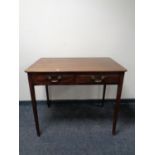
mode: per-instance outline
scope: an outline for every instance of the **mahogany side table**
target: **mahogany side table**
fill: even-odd
[[[123,83],[124,74],[127,70],[122,66],[110,58],[41,58],[27,69],[26,70],[28,77],[29,84],[32,103],[33,112],[34,116],[36,131],[37,131],[37,135],[40,136],[40,130],[38,116],[37,108],[37,104],[35,94],[35,86],[40,85],[45,85],[46,91],[47,102],[48,106],[50,106],[48,90],[48,85],[104,85],[103,90],[103,101],[105,96],[106,85],[117,85],[117,91],[116,100],[113,113],[113,117],[112,134],[115,135],[116,131],[116,125],[119,111],[121,95]]]

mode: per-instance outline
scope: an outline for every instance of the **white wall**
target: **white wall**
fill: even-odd
[[[126,67],[128,71],[125,76],[122,98],[134,98],[135,90],[135,84],[134,79],[135,75],[134,45],[134,0],[20,0],[20,66],[19,70],[20,74],[20,100],[29,100],[30,98],[27,76],[24,70],[32,63],[41,57],[111,57]],[[58,86],[52,88],[52,98],[57,99],[66,99],[99,98],[102,96],[102,86]],[[107,90],[106,97],[111,98],[115,97],[116,86],[109,86]],[[45,99],[45,92],[43,87],[38,87],[36,90],[37,99]]]

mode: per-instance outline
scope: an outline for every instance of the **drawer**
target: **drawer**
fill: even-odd
[[[117,74],[83,74],[83,75],[81,74],[79,75],[77,75],[76,78],[76,83],[79,84],[118,84],[119,82],[120,76]]]
[[[74,82],[74,75],[70,74],[54,74],[50,73],[52,74],[48,73],[50,74],[35,74],[31,75],[31,80],[32,78],[33,83],[38,85],[41,84],[50,84],[48,85],[53,84],[57,84],[55,85],[62,84],[73,84]]]

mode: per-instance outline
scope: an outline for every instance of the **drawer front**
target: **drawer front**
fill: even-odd
[[[56,73],[57,74],[51,73],[39,73],[37,74],[32,74],[31,77],[31,81],[36,85],[46,85],[44,84],[53,85],[74,85],[95,84],[93,85],[102,84],[118,84],[120,80],[120,75],[118,74],[92,74],[94,73],[90,74],[81,73],[79,74],[70,74],[60,73],[62,74]]]
[[[34,84],[39,85],[44,84],[48,84],[48,85],[52,84],[52,85],[56,84],[54,85],[63,84],[73,84],[75,80],[74,79],[74,75],[70,74],[35,74],[31,76],[31,78]]]
[[[76,78],[76,83],[79,84],[118,84],[119,82],[120,76],[117,74],[92,74],[86,75],[88,74],[85,74],[81,75],[77,75]]]

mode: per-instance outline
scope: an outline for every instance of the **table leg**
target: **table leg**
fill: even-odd
[[[46,92],[47,104],[49,108],[50,106],[49,93],[48,89],[48,85],[45,85]]]
[[[120,102],[122,90],[123,82],[124,73],[120,78],[120,82],[117,87],[116,104],[115,102],[113,117],[113,121],[112,134],[115,135],[116,133],[116,127],[118,116],[119,111],[120,107]]]
[[[106,87],[106,83],[105,85],[104,83],[103,90],[102,102],[102,106],[104,106],[105,98]]]
[[[103,91],[103,98],[102,98],[104,102],[105,98],[106,86],[106,84],[104,84]]]
[[[40,136],[40,131],[38,118],[37,105],[36,101],[35,92],[34,86],[31,82],[30,77],[29,79],[29,84],[31,97],[32,107],[34,116],[36,131],[38,136]]]

